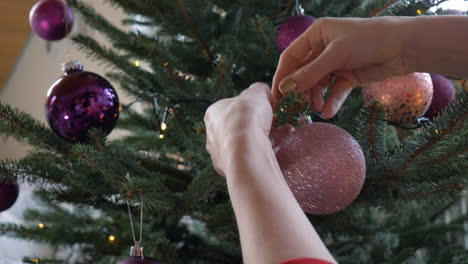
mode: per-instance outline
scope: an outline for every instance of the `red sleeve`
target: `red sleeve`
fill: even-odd
[[[330,262],[318,259],[306,258],[300,258],[302,259],[298,259],[290,260],[285,262],[279,263],[282,264],[333,264]]]

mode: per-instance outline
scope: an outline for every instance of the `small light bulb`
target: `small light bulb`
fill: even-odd
[[[420,9],[418,9],[417,12],[418,15],[422,15],[423,13],[424,12]]]
[[[111,235],[108,237],[108,241],[110,242],[114,242],[116,239],[117,238],[113,235]]]
[[[167,67],[169,63],[167,62],[166,61],[163,65],[166,67]]]
[[[45,226],[43,223],[39,223],[38,226],[38,228],[42,229],[46,227]]]
[[[167,129],[167,124],[164,122],[162,122],[161,126],[161,130],[164,131]]]
[[[163,139],[164,137],[163,133],[162,135],[161,133],[159,136],[160,139]]]
[[[140,67],[140,61],[139,60],[135,60],[135,62],[134,63],[136,67]]]

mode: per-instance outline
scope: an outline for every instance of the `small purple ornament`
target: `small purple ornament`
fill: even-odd
[[[165,263],[155,259],[147,257],[129,257],[117,263],[120,264],[165,264]]]
[[[430,74],[432,80],[433,86],[433,94],[432,101],[429,108],[424,116],[432,120],[434,118],[438,116],[443,110],[447,106],[455,99],[455,89],[451,81],[443,76],[438,74]]]
[[[276,156],[284,177],[293,194],[301,207],[307,213],[318,215],[330,214],[341,210],[348,206],[359,194],[364,183],[366,172],[365,158],[359,144],[349,133],[337,126],[327,123],[314,123],[301,126],[295,130],[288,128],[283,128],[278,131],[282,136],[270,135],[275,139],[282,137],[281,142],[272,143],[276,152]],[[284,136],[285,130],[289,130],[289,135]]]
[[[87,138],[87,132],[92,128],[98,128],[109,134],[114,127],[119,116],[119,99],[117,93],[108,81],[95,73],[83,71],[83,67],[79,62],[75,61],[63,65],[65,75],[55,81],[49,89],[46,100],[45,110],[47,119],[51,128],[57,135],[70,142],[85,142]]]
[[[29,16],[29,22],[33,31],[42,38],[49,41],[53,41],[62,39],[71,32],[74,20],[72,9],[63,2],[59,0],[41,0],[34,5],[31,10]]]
[[[280,26],[277,33],[276,40],[276,44],[277,48],[280,53],[284,51],[292,42],[308,29],[309,26],[315,21],[314,17],[307,15],[298,15],[290,17],[283,22]]]
[[[166,264],[166,263],[149,257],[145,257],[144,254],[144,249],[141,245],[139,241],[136,241],[134,246],[131,247],[130,253],[130,257],[118,262],[118,264]]]
[[[438,13],[441,15],[465,15],[465,12],[461,10],[455,9],[444,9],[446,10],[442,10]]]
[[[8,183],[0,182],[0,212],[4,211],[10,208],[16,201],[18,197],[19,193],[19,187],[17,183]]]

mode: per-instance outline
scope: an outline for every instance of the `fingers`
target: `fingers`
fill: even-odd
[[[205,113],[204,120],[205,124],[208,125],[210,124],[211,116],[215,113],[219,113],[224,109],[225,109],[233,102],[233,98],[226,98],[228,99],[223,99],[216,102],[209,106]]]
[[[255,100],[254,104],[258,104],[265,101],[268,101],[271,108],[273,108],[275,103],[270,88],[267,84],[259,82],[255,83],[254,83],[248,88],[243,91],[240,96],[243,97],[248,100]]]
[[[318,83],[313,89],[309,90],[310,103],[311,102],[313,106],[313,107],[316,112],[322,112],[322,111],[324,104],[324,98],[325,92],[328,86],[331,81],[331,76],[327,75],[318,82]]]
[[[258,82],[257,82],[250,85],[249,88],[245,89],[241,94],[249,94],[249,96],[254,94],[264,95],[268,96],[269,93],[270,95],[270,89],[268,85],[264,83]]]
[[[282,53],[273,80],[272,91],[275,100],[279,100],[281,96],[279,89],[279,83],[287,76],[302,66],[307,58],[311,51],[312,51],[316,57],[324,48],[324,44],[322,38],[321,22],[324,19],[318,19],[309,27],[307,31],[300,36]]]
[[[343,78],[339,78],[332,87],[330,95],[327,100],[323,108],[322,113],[322,118],[326,119],[332,118],[336,114],[343,104],[345,100],[352,90],[354,86],[348,79]]]
[[[400,75],[406,73],[398,69],[398,67],[393,67],[386,65],[382,63],[377,63],[379,64],[374,64],[369,66],[354,70],[353,73],[358,84],[366,84],[372,82],[381,81],[391,76]]]
[[[336,50],[335,45],[331,44],[314,60],[300,69],[296,71],[284,79],[280,84],[279,89],[284,93],[291,92],[289,91],[296,90],[302,92],[316,87],[320,80],[321,80],[329,74],[333,72],[338,69],[343,62],[340,55],[338,50]]]
[[[287,125],[280,127],[281,128],[272,129],[269,136],[272,144],[273,150],[274,148],[275,154],[279,149],[279,147],[282,141],[293,132],[294,132],[295,128],[293,126],[289,125]]]

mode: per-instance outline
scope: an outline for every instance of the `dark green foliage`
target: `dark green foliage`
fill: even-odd
[[[17,161],[9,160],[0,162],[0,180],[16,180],[33,183],[38,187],[38,198],[48,203],[43,209],[25,212],[26,225],[0,224],[0,235],[45,242],[65,250],[79,243],[81,263],[114,263],[126,257],[132,241],[125,201],[130,201],[135,216],[139,201],[143,200],[145,211],[143,241],[147,254],[173,264],[242,263],[235,219],[227,192],[225,180],[215,172],[205,148],[204,114],[209,105],[220,99],[236,95],[256,81],[271,82],[279,56],[275,44],[276,27],[292,13],[294,0],[243,0],[237,1],[215,0],[198,1],[184,0],[107,0],[111,5],[126,12],[129,16],[122,22],[128,26],[140,25],[158,33],[152,35],[144,30],[124,31],[112,24],[90,7],[78,0],[66,0],[91,27],[95,28],[109,40],[105,45],[88,36],[78,34],[73,37],[76,46],[109,68],[108,78],[133,99],[123,106],[117,129],[125,131],[124,136],[109,142],[100,131],[91,130],[88,143],[73,145],[62,140],[45,126],[26,114],[0,103],[0,133],[35,147],[27,157]],[[315,122],[331,122],[345,129],[358,140],[366,157],[367,179],[361,195],[348,209],[332,215],[308,216],[340,263],[467,263],[468,255],[460,245],[447,242],[447,234],[455,236],[463,233],[464,218],[460,217],[447,224],[441,220],[442,213],[453,205],[467,183],[468,152],[468,96],[466,91],[459,92],[457,99],[433,124],[404,133],[385,121],[385,115],[377,104],[363,109],[359,89],[355,89],[335,118],[323,121],[297,93],[287,96],[277,107],[277,127],[286,124],[297,126],[298,117],[309,114]],[[364,17],[387,15],[416,15],[418,8],[423,12],[443,1],[425,0],[316,0],[303,2],[307,13],[314,16]],[[40,263],[69,263],[65,260],[40,260]],[[114,244],[106,240],[111,233],[118,238]],[[46,224],[46,229],[37,229],[38,221]],[[180,222],[183,216],[190,216],[188,224]],[[162,121],[168,125],[166,130],[161,128]],[[135,60],[142,62],[140,67],[135,67]],[[24,263],[36,263],[32,257]]]

